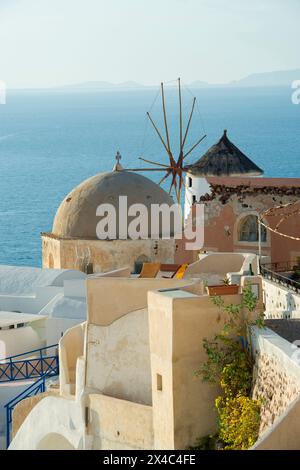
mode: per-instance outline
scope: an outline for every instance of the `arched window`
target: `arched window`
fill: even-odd
[[[242,219],[240,223],[238,237],[239,241],[248,242],[259,242],[258,221],[258,217],[255,215],[248,215]],[[266,243],[267,239],[266,227],[261,226],[261,241]]]

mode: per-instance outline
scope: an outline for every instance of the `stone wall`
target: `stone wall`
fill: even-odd
[[[285,287],[269,280],[263,278],[262,282],[263,288],[263,298],[265,306],[265,314],[266,318],[274,319],[277,318],[300,318],[300,295]]]
[[[299,352],[297,355],[297,348],[286,340],[267,328],[261,330],[257,328],[253,328],[253,333],[252,337],[255,356],[253,398],[260,400],[262,404],[261,413],[261,418],[260,435],[265,431],[272,426],[276,419],[282,416],[293,400],[300,396],[300,375]]]
[[[297,383],[295,379],[289,375],[288,371],[284,370],[280,364],[278,364],[275,358],[266,354],[262,354],[257,359],[254,371],[255,383],[253,391],[253,398],[258,399],[262,401],[261,416],[260,434],[273,424],[275,419],[283,414],[288,406],[300,393],[300,383]]]
[[[129,266],[132,272],[135,268],[135,261],[146,262],[173,263],[176,249],[176,243],[174,239],[146,240],[113,240],[109,241],[103,240],[60,239],[50,234],[42,234],[42,259],[44,268],[52,268],[77,269],[84,271],[89,264],[93,272],[105,272]]]

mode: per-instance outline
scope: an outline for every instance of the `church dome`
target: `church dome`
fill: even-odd
[[[174,203],[173,199],[158,185],[149,179],[139,174],[124,170],[119,163],[112,172],[98,174],[86,180],[72,190],[65,198],[58,209],[54,220],[52,233],[59,238],[97,239],[96,230],[97,224],[102,218],[96,215],[96,211],[99,205],[108,203],[114,206],[116,210],[117,220],[116,234],[119,239],[118,217],[119,211],[119,196],[127,196],[127,208],[134,204],[144,204],[148,210],[148,215],[150,212],[151,204],[166,204],[170,206]],[[150,235],[151,228],[150,223],[150,219],[148,219],[148,235]],[[136,217],[128,217],[128,223]]]

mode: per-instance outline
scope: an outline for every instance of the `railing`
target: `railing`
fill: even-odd
[[[295,266],[297,266],[297,261],[281,261],[283,262],[278,262],[263,264],[262,266],[271,271],[276,272],[291,272],[293,271]]]
[[[12,356],[4,359],[0,361],[0,383],[30,379],[34,379],[42,376],[45,374],[51,374],[56,375],[59,365],[59,360],[57,351],[58,345],[57,344],[49,346],[43,348],[30,351],[25,353]],[[54,353],[46,356],[45,352],[51,349],[54,349]],[[32,356],[34,357],[27,357]]]
[[[53,377],[59,374],[58,366],[55,374],[53,370],[51,373],[46,373],[38,380],[32,384],[22,392],[15,397],[4,406],[6,410],[6,447],[8,448],[10,444],[11,432],[11,428],[13,412],[14,409],[18,403],[26,398],[37,395],[37,394],[45,392],[46,388],[46,379]]]
[[[287,273],[291,271],[291,269],[287,269],[288,263],[285,264],[285,270],[283,263],[280,267],[278,263],[274,263],[271,265],[260,265],[260,272],[262,276],[276,283],[284,286],[300,295],[300,282],[295,280],[283,273]],[[277,268],[277,272],[273,269]],[[275,264],[278,266],[274,267]],[[292,264],[295,265],[295,263]]]

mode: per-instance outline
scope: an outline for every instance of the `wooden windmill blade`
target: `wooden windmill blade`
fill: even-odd
[[[206,137],[206,135],[205,135],[201,137],[190,149],[184,156],[183,154],[182,160],[184,160],[191,152],[192,154],[192,152]]]
[[[177,202],[180,203],[182,187],[185,187],[184,180],[184,174],[187,170],[183,166],[184,159],[190,155],[198,146],[207,135],[202,136],[185,154],[184,149],[192,120],[196,103],[196,99],[194,96],[191,110],[188,119],[185,130],[183,133],[182,102],[181,81],[179,77],[178,79],[179,118],[179,146],[180,148],[177,160],[175,160],[171,147],[167,116],[165,99],[164,84],[161,82],[161,97],[164,125],[165,138],[163,136],[161,131],[158,127],[149,112],[147,112],[147,116],[164,149],[166,152],[169,159],[169,164],[165,164],[150,160],[140,156],[139,159],[157,167],[151,168],[139,168],[127,169],[130,171],[161,171],[166,172],[158,184],[160,185],[170,177],[171,179],[169,194],[174,190],[176,195]]]
[[[122,171],[142,172],[147,171],[164,171],[164,169],[160,168],[151,168],[147,167],[149,168],[127,168],[124,170]]]
[[[165,179],[167,179],[171,172],[171,169],[168,169],[166,173],[161,179],[158,184],[159,185],[161,185]]]
[[[165,132],[166,134],[167,144],[169,155],[171,154],[170,145],[170,140],[169,136],[167,119],[165,103],[164,90],[164,86],[162,81],[161,86],[161,90],[162,104],[164,120]]]
[[[139,157],[139,159],[143,161],[148,163],[157,165],[165,168],[169,168],[169,166],[167,165],[156,162],[154,162],[150,160],[148,160],[142,157]]]

